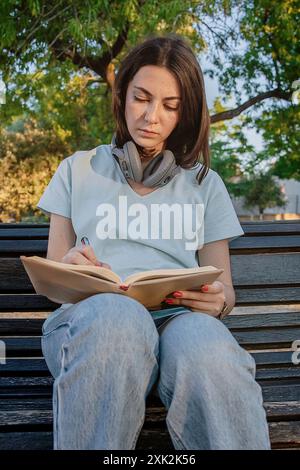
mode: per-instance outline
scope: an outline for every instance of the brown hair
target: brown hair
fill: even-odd
[[[183,38],[174,34],[159,37],[149,37],[131,50],[121,62],[114,84],[112,106],[116,124],[116,144],[121,148],[127,141],[132,140],[127,127],[125,116],[125,106],[127,89],[130,82],[141,67],[148,65],[153,65],[165,67],[175,76],[179,84],[182,100],[179,115],[179,122],[168,138],[166,144],[166,148],[172,151],[178,164],[183,168],[192,168],[202,159],[202,166],[197,175],[199,185],[208,172],[210,161],[209,138],[210,118],[207,106],[203,76],[201,69],[191,48]]]

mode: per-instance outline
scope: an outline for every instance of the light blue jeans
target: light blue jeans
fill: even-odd
[[[123,295],[106,293],[94,295],[65,309],[59,308],[52,313],[43,324],[42,348],[45,359],[51,373],[55,379],[53,387],[53,421],[54,449],[82,449],[129,450],[134,449],[145,418],[145,399],[152,389],[160,398],[167,410],[166,424],[175,449],[270,449],[270,443],[261,389],[255,380],[255,362],[251,355],[241,348],[225,325],[217,319],[204,313],[192,311],[188,309],[167,321],[162,327],[157,328],[150,312],[139,302]]]

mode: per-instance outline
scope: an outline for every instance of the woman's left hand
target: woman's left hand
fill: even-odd
[[[224,285],[221,281],[216,281],[211,284],[207,284],[199,287],[199,290],[176,291],[172,293],[173,298],[169,298],[165,300],[166,303],[171,304],[175,306],[180,305],[188,307],[193,311],[197,311],[204,312],[213,316],[217,317],[220,313],[224,304],[225,299],[225,292]]]

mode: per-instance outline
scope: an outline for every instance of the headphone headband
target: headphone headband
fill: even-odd
[[[126,179],[130,178],[137,182],[142,182],[147,187],[160,187],[165,185],[180,171],[180,167],[177,164],[174,155],[170,150],[166,150],[154,157],[147,165],[143,171],[142,166],[141,159],[135,144],[133,141],[129,141],[124,144],[122,149],[117,147],[115,135],[114,133],[111,144],[112,148],[112,153],[118,162],[121,169]]]

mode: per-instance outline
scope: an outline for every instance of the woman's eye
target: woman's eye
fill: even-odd
[[[149,101],[149,100],[141,98],[134,96],[134,99],[138,101],[143,102]]]
[[[136,101],[143,102],[148,102],[149,100],[144,98],[140,98],[136,96],[134,96],[134,98]],[[166,105],[165,104],[165,108],[170,111],[176,111],[180,108],[173,108]]]

